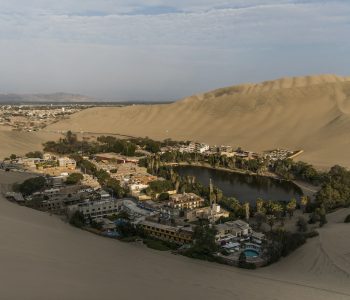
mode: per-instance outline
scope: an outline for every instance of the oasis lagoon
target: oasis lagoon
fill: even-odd
[[[301,189],[292,182],[254,175],[243,174],[226,171],[194,166],[179,166],[174,169],[182,176],[195,176],[196,180],[204,185],[209,185],[210,179],[212,179],[214,185],[220,189],[226,197],[233,197],[242,202],[248,202],[254,206],[256,199],[260,198],[264,200],[285,201],[283,202],[289,201],[293,197],[299,200],[302,195]]]

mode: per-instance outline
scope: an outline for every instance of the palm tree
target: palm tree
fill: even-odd
[[[289,215],[291,219],[293,215],[297,205],[297,202],[295,198],[292,198],[290,202],[288,202],[287,207],[286,206]]]
[[[249,220],[250,214],[250,205],[247,201],[245,204],[244,202],[245,217],[247,222]]]
[[[276,219],[276,217],[274,215],[268,215],[266,216],[266,220],[267,224],[270,226],[270,230],[271,232],[275,223]]]
[[[259,197],[256,201],[256,209],[257,213],[260,213],[265,214],[266,211],[264,207],[264,200],[260,198]]]
[[[309,198],[306,196],[302,196],[300,202],[303,210],[303,214],[304,213],[309,202]]]

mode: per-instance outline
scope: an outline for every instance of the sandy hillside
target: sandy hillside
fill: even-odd
[[[13,153],[19,155],[23,155],[29,151],[42,150],[42,143],[48,140],[56,140],[61,136],[58,134],[42,132],[25,132],[11,131],[5,128],[0,128],[0,160],[8,156]]]
[[[287,78],[255,84],[248,84],[220,89],[203,94],[193,96],[171,104],[159,105],[139,105],[117,108],[94,108],[82,111],[74,115],[70,119],[51,125],[48,130],[62,130],[85,131],[101,133],[117,133],[135,136],[147,136],[158,139],[171,138],[179,140],[195,140],[212,144],[230,144],[252,150],[260,151],[278,147],[294,149],[305,149],[305,154],[300,158],[319,166],[329,166],[337,163],[350,167],[350,94],[350,78],[340,77],[330,75],[292,78]]]
[[[259,300],[274,299],[293,300],[297,299],[306,300],[341,300],[350,299],[349,271],[349,229],[345,230],[345,224],[338,224],[339,215],[332,218],[322,231],[321,237],[311,241],[286,259],[270,267],[254,271],[248,271],[226,266],[198,261],[166,253],[150,250],[139,245],[127,244],[101,237],[73,228],[56,217],[11,203],[0,196],[0,299],[45,299],[85,300],[106,299],[201,299]],[[27,179],[27,174],[0,171],[0,191],[6,191],[12,182]]]

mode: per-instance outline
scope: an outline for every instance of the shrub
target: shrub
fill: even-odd
[[[165,201],[169,200],[169,193],[165,192],[163,193],[162,193],[158,196],[158,200],[161,201]]]
[[[240,268],[249,269],[256,269],[256,265],[253,263],[247,262],[246,260],[246,256],[244,252],[241,252],[240,257],[239,255],[239,260],[238,265]]]
[[[297,225],[299,232],[306,232],[307,230],[307,222],[305,218],[301,216],[300,216],[297,222]]]
[[[70,224],[76,227],[81,228],[83,227],[85,223],[83,214],[81,212],[77,211],[71,216],[71,217],[69,221]]]
[[[282,256],[284,257],[288,255],[306,242],[306,235],[299,233],[293,233],[281,230],[277,230],[270,233],[271,243],[268,248],[269,252],[269,258],[268,262],[271,263],[278,261]]]
[[[147,239],[143,241],[145,245],[149,248],[160,251],[167,251],[171,249],[163,242],[159,240]]]
[[[66,180],[66,183],[71,185],[79,183],[84,177],[83,176],[81,173],[73,173],[69,175]]]
[[[46,184],[46,180],[44,177],[40,176],[41,177],[37,177],[31,178],[26,180],[18,186],[18,190],[24,195],[27,196],[32,194],[44,188]]]
[[[346,223],[350,223],[350,215],[349,215],[345,218],[344,222]]]
[[[307,238],[312,238],[320,235],[319,234],[317,231],[314,230],[308,233],[306,233],[303,235]]]
[[[28,152],[25,156],[28,158],[41,158],[42,160],[43,156],[43,153],[39,151],[35,151],[33,152]]]

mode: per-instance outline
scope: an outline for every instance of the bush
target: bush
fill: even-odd
[[[320,235],[319,234],[317,231],[314,230],[308,233],[306,233],[303,235],[307,238],[312,238]]]
[[[350,223],[350,215],[349,215],[345,218],[344,222],[346,223]]]
[[[247,269],[254,270],[257,268],[255,264],[254,263],[246,262],[241,268]]]
[[[18,186],[18,190],[24,195],[27,196],[32,194],[44,188],[46,184],[46,180],[44,177],[40,176],[41,177],[37,177],[31,178],[26,180]]]
[[[269,258],[268,262],[271,263],[278,261],[282,256],[285,257],[302,245],[306,242],[306,236],[301,233],[293,233],[281,230],[277,230],[270,233],[270,236],[272,243],[268,246]]]
[[[307,230],[307,222],[305,218],[301,216],[300,216],[298,220],[296,225],[297,225],[299,232],[306,232]]]
[[[160,251],[167,251],[171,249],[164,243],[164,242],[160,240],[147,239],[143,241],[145,245],[149,248]]]
[[[150,190],[156,193],[164,193],[170,190],[173,190],[174,188],[173,184],[171,181],[167,180],[159,180],[151,182],[150,181],[149,188]]]
[[[69,175],[66,180],[66,183],[71,185],[79,183],[84,177],[83,176],[81,173],[73,173]]]
[[[165,201],[169,200],[169,193],[164,192],[166,193],[162,193],[158,196],[158,200],[161,201]]]
[[[239,257],[239,261],[238,265],[240,268],[249,269],[256,269],[256,265],[253,263],[247,262],[246,260],[246,256],[244,252],[241,252],[240,256]]]
[[[76,211],[71,217],[69,221],[70,224],[76,227],[81,228],[84,226],[85,222],[84,217],[82,213],[78,211]]]
[[[198,259],[206,260],[211,261],[215,261],[214,253],[219,249],[215,242],[216,229],[212,228],[208,226],[197,226],[194,231],[194,243],[191,248],[184,252],[184,255],[190,257]]]
[[[35,151],[33,152],[28,152],[25,156],[28,158],[41,158],[42,160],[43,156],[43,153],[39,151]]]

